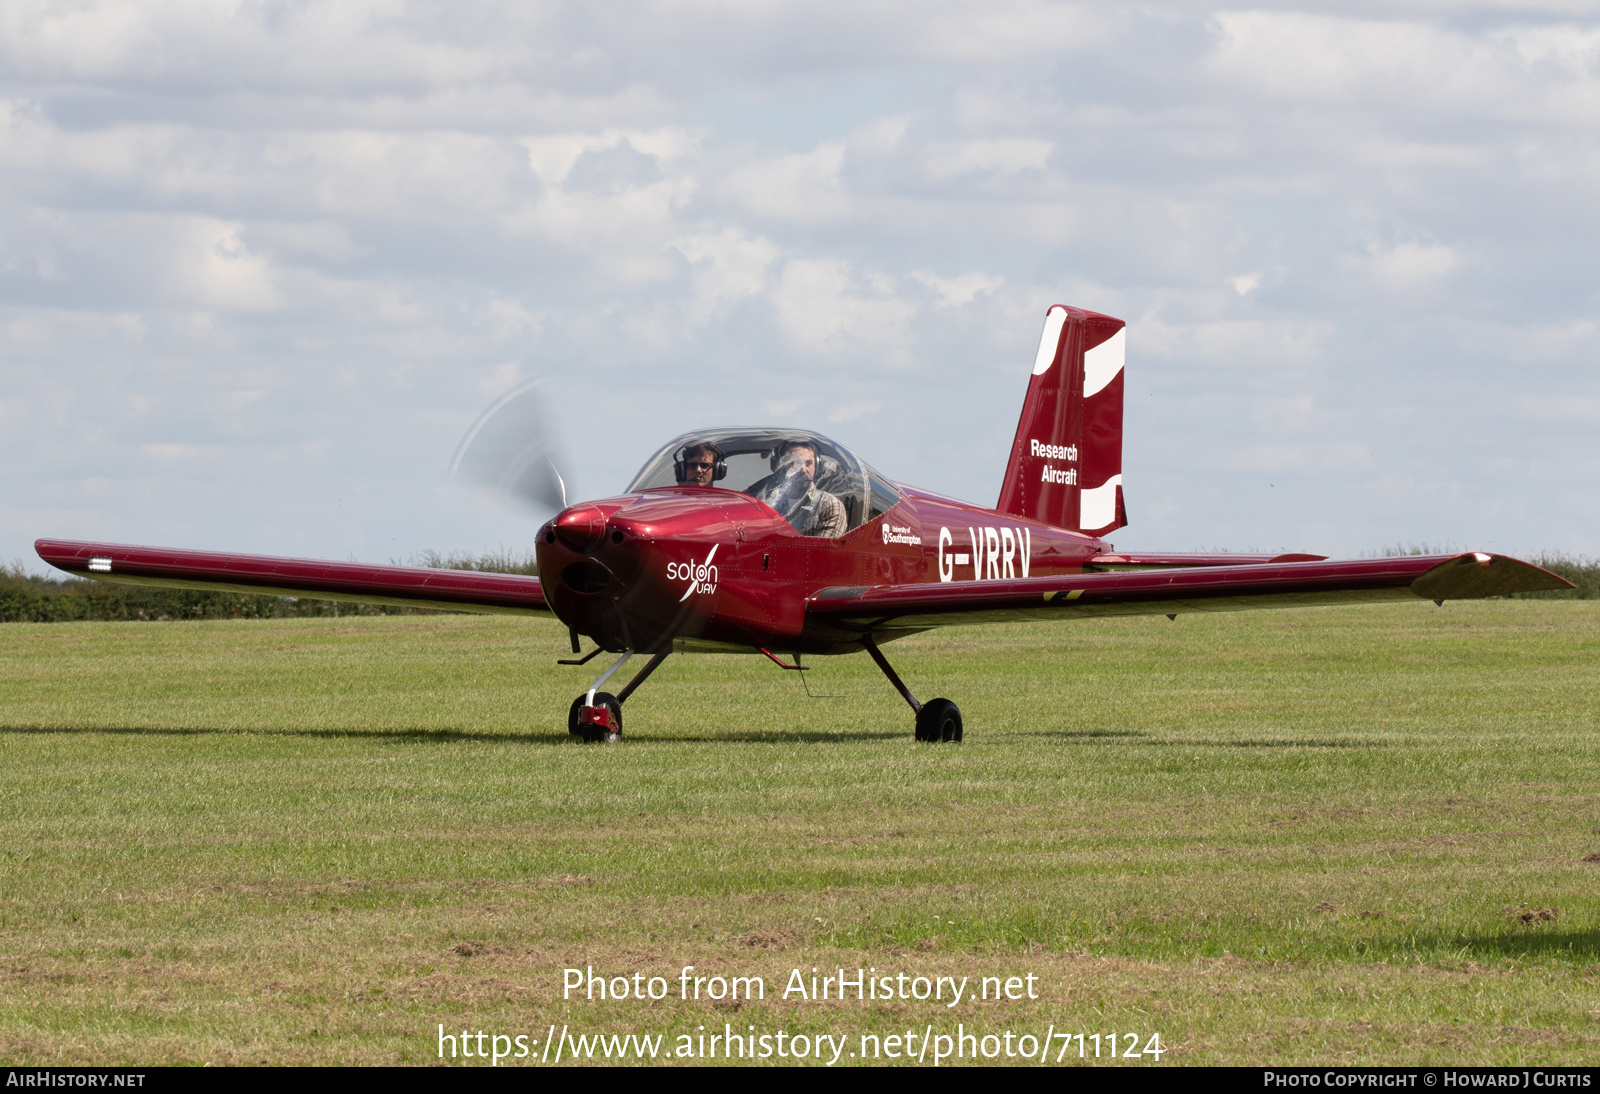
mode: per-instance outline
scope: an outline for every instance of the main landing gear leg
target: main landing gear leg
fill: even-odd
[[[625,653],[595,680],[588,691],[574,700],[569,711],[569,734],[582,737],[585,742],[605,741],[609,743],[620,743],[622,728],[622,705],[668,656],[669,650],[655,654],[618,695],[613,695],[598,689],[633,656],[632,651]]]
[[[940,697],[925,704],[918,702],[883,655],[869,634],[862,640],[866,650],[890,682],[907,702],[915,713],[915,735],[917,740],[931,742],[960,742],[963,737],[962,717],[956,703]]]

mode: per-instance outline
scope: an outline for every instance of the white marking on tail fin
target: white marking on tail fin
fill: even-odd
[[[1111,338],[1087,351],[1084,358],[1084,387],[1083,394],[1085,398],[1092,396],[1107,386],[1123,368],[1125,363],[1126,327],[1116,332]]]
[[[1067,318],[1067,312],[1065,308],[1058,305],[1049,309],[1033,369],[1033,375],[1041,375],[1049,369],[1055,358],[1062,330]]]
[[[1092,489],[1085,489],[1080,492],[1080,510],[1079,529],[1098,529],[1110,524],[1116,519],[1116,489],[1122,482],[1122,474],[1113,476],[1100,486]]]

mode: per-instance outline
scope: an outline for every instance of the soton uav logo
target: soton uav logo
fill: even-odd
[[[718,568],[711,563],[720,544],[712,546],[703,562],[668,563],[667,576],[669,580],[685,580],[690,584],[680,599],[681,603],[697,592],[715,593],[718,581]]]

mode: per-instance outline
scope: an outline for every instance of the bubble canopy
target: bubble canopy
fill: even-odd
[[[845,447],[815,432],[797,429],[761,428],[704,429],[677,437],[652,456],[628,487],[628,492],[693,484],[692,473],[685,468],[685,455],[692,454],[697,462],[709,462],[704,446],[711,446],[719,456],[712,487],[756,496],[788,519],[803,534],[818,534],[817,529],[827,525],[821,514],[835,512],[826,495],[836,499],[843,511],[842,528],[830,528],[822,534],[841,534],[881,515],[899,500],[898,490]],[[807,464],[814,478],[806,480]]]

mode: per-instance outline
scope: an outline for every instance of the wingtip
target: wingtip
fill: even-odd
[[[1512,557],[1483,552],[1466,552],[1442,562],[1420,575],[1412,582],[1411,589],[1417,596],[1431,600],[1471,599],[1538,591],[1550,591],[1576,587],[1572,582],[1545,569]]]

